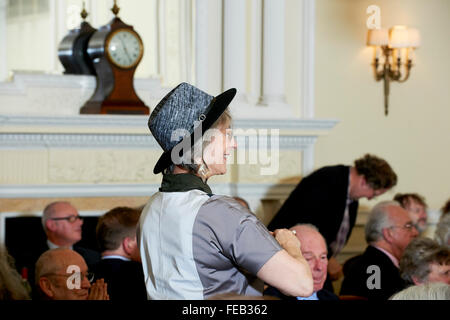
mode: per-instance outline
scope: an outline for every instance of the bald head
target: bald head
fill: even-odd
[[[70,249],[62,248],[58,248],[45,251],[39,258],[36,263],[36,282],[38,282],[40,277],[47,274],[65,274],[69,266],[73,265],[77,265],[81,269],[87,269],[86,263],[81,255],[74,251]]]
[[[310,267],[312,273],[314,285],[314,293],[322,289],[327,275],[327,265],[328,267],[327,250],[326,241],[314,225],[306,224],[301,224],[290,228],[291,231],[295,231],[296,235],[300,242],[302,254],[307,261]]]
[[[73,286],[74,271],[84,275],[87,273],[88,268],[82,256],[73,250],[64,248],[57,248],[45,252],[41,255],[36,263],[36,284],[45,299],[60,300],[87,300],[90,286],[89,280],[84,276],[78,285]]]

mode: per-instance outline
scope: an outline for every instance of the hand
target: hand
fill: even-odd
[[[335,281],[342,277],[343,276],[343,272],[342,265],[333,257],[331,257],[328,262],[328,273],[330,280]]]
[[[300,255],[301,257],[301,244],[299,240],[293,232],[287,229],[276,229],[272,234],[281,246],[284,249],[292,256],[296,257]]]
[[[109,296],[107,292],[107,283],[104,282],[104,279],[98,279],[93,285],[92,283],[89,293],[88,300],[109,300]]]

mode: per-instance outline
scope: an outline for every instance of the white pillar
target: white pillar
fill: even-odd
[[[179,1],[180,10],[179,8],[180,14],[179,32],[180,36],[179,38],[180,42],[180,75],[181,81],[185,81],[191,84],[193,80],[192,59],[192,45],[193,32],[192,21],[192,1],[190,0]]]
[[[262,13],[262,0],[251,0],[251,14],[250,47],[250,89],[248,95],[249,104],[256,105],[261,102],[262,87],[262,18],[263,20]]]
[[[211,94],[215,95],[221,93],[223,87],[222,74],[222,1],[200,0],[196,0],[195,21],[195,82],[197,87]]]
[[[8,75],[7,56],[7,0],[0,0],[0,82],[6,80]]]
[[[302,95],[302,104],[303,108],[302,113],[302,117],[311,119],[314,118],[314,65],[315,43],[315,0],[303,0],[302,13],[303,21],[301,37],[302,49],[302,59],[303,57],[301,74],[303,75],[302,84],[300,91]]]
[[[285,104],[285,38],[284,26],[285,6],[285,0],[264,0],[263,11],[263,92],[263,104]]]
[[[158,0],[157,6],[158,12],[157,11],[158,19],[158,44],[157,48],[158,52],[158,74],[163,81],[163,83],[167,73],[166,68],[166,2],[163,0],[162,1]]]
[[[224,48],[223,91],[233,87],[237,89],[237,94],[233,101],[238,102],[246,102],[246,75],[247,71],[246,54],[247,45],[246,38],[247,5],[246,1],[238,0],[224,0]]]

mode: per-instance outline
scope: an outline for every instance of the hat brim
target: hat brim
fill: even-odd
[[[206,108],[205,118],[202,123],[202,135],[216,122],[226,109],[231,102],[235,96],[237,91],[234,87],[222,93],[216,97],[212,100],[210,105]],[[179,143],[169,150],[166,151],[161,155],[156,164],[153,171],[155,175],[156,174],[160,173],[172,164],[171,154],[173,149],[174,148],[183,141],[182,139]],[[190,137],[191,147],[194,143],[194,132],[192,132]]]

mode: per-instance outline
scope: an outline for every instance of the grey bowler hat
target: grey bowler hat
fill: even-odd
[[[236,93],[236,89],[232,88],[215,97],[187,83],[181,83],[166,95],[158,104],[154,109],[149,119],[148,124],[150,130],[156,140],[162,148],[164,152],[159,159],[156,164],[153,171],[156,174],[161,172],[172,164],[171,155],[172,149],[184,139],[182,138],[176,141],[172,140],[172,133],[176,130],[181,129],[190,132],[191,146],[194,142],[193,136],[194,134],[194,122],[201,121],[202,127],[202,134],[211,127],[214,122],[220,117],[234,97]]]

